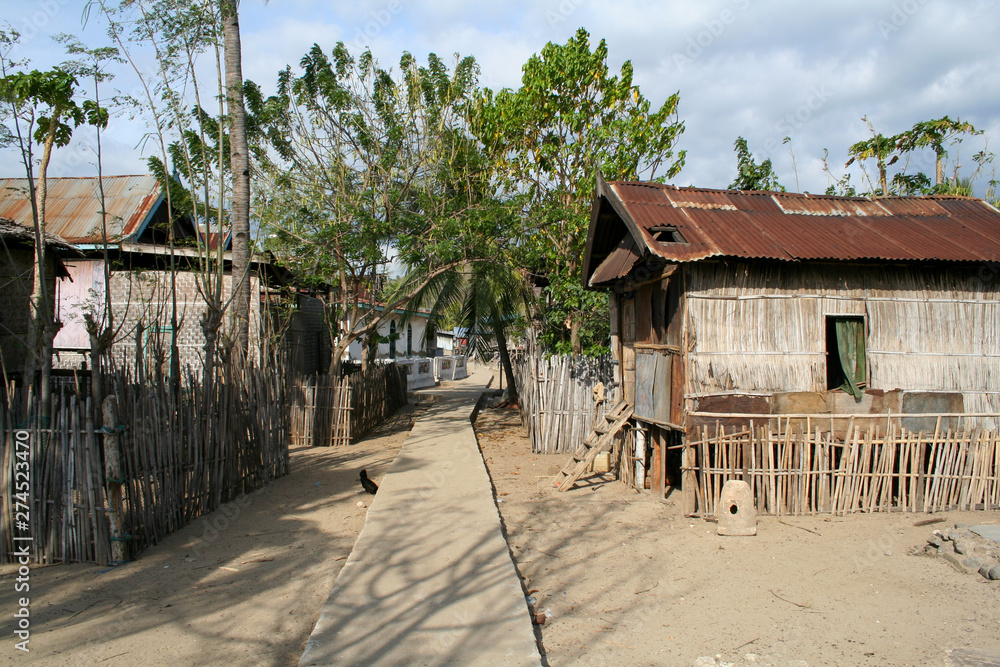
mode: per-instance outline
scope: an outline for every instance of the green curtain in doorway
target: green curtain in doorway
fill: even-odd
[[[835,323],[839,357],[846,380],[841,388],[853,395],[856,401],[860,401],[862,396],[861,385],[866,383],[867,370],[866,365],[864,320],[851,318],[838,319]]]

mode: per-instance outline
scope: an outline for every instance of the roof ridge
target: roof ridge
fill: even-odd
[[[887,200],[913,200],[917,201],[938,200],[950,200],[983,201],[978,197],[965,195],[947,194],[874,196],[858,195],[835,195],[820,193],[756,190],[743,190],[723,188],[710,188],[695,186],[679,186],[675,184],[625,180],[606,181],[609,184],[665,190],[731,194],[753,196],[779,196],[792,198],[829,199],[848,201],[866,201],[875,202]]]

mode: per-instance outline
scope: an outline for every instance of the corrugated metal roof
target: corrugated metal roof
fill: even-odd
[[[725,191],[633,182],[610,182],[602,190],[603,196],[617,198],[615,209],[628,213],[649,251],[673,262],[695,261],[714,256],[791,260],[995,261],[1000,255],[1000,213],[980,200],[967,197],[941,196],[883,198],[875,199],[787,193]],[[686,243],[658,241],[650,228],[660,226],[675,227]],[[604,257],[613,250],[606,247]]]
[[[75,244],[103,243],[101,208],[97,177],[77,177],[73,178],[48,178],[46,205],[46,231]],[[148,223],[162,197],[160,185],[153,175],[139,176],[108,176],[103,179],[107,220],[108,242],[135,241]],[[7,217],[23,225],[32,225],[32,217],[27,180],[22,178],[0,179],[0,217]]]
[[[594,272],[590,284],[594,285],[612,281],[627,275],[641,256],[638,247],[631,235],[626,234],[615,250],[613,250]]]

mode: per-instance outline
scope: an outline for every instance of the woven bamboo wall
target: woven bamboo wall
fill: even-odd
[[[399,364],[372,364],[368,369],[334,381],[327,375],[317,375],[297,378],[292,384],[289,408],[291,427],[291,444],[299,446],[340,446],[347,445],[370,432],[407,403],[406,373]]]
[[[1000,390],[1000,282],[980,279],[978,267],[921,269],[886,265],[854,266],[831,264],[792,265],[787,263],[711,262],[689,266],[687,278],[686,340],[688,345],[687,394],[695,395],[729,391],[761,392],[826,390],[825,330],[827,315],[864,315],[868,324],[867,353],[870,369],[870,388],[887,390],[960,391],[966,395],[966,410],[996,411]]]
[[[38,563],[73,562],[110,563],[112,551],[108,514],[111,481],[121,485],[125,555],[131,559],[196,518],[289,472],[288,444],[289,426],[285,382],[275,364],[263,369],[250,365],[239,368],[219,366],[210,392],[189,375],[178,396],[165,384],[137,384],[122,370],[106,376],[108,390],[117,397],[118,425],[104,425],[117,433],[122,479],[109,479],[103,466],[104,444],[88,407],[64,389],[56,399],[50,427],[30,426],[25,436],[31,447],[27,460],[17,459],[14,444],[23,419],[16,410],[17,400],[0,407],[0,562],[10,559],[17,544],[14,539],[16,496],[14,480],[27,474],[30,486],[28,527],[18,529],[31,535],[31,558]],[[28,414],[37,414],[37,406],[32,402]],[[27,473],[17,464],[25,460]]]

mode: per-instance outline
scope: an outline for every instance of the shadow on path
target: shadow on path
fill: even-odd
[[[488,475],[469,419],[489,376],[479,373],[463,381],[428,392],[441,397],[415,424],[402,449],[383,479],[358,540],[335,584],[299,665],[363,664],[368,665],[412,664],[427,665],[538,665],[541,661],[520,581],[508,552]]]

